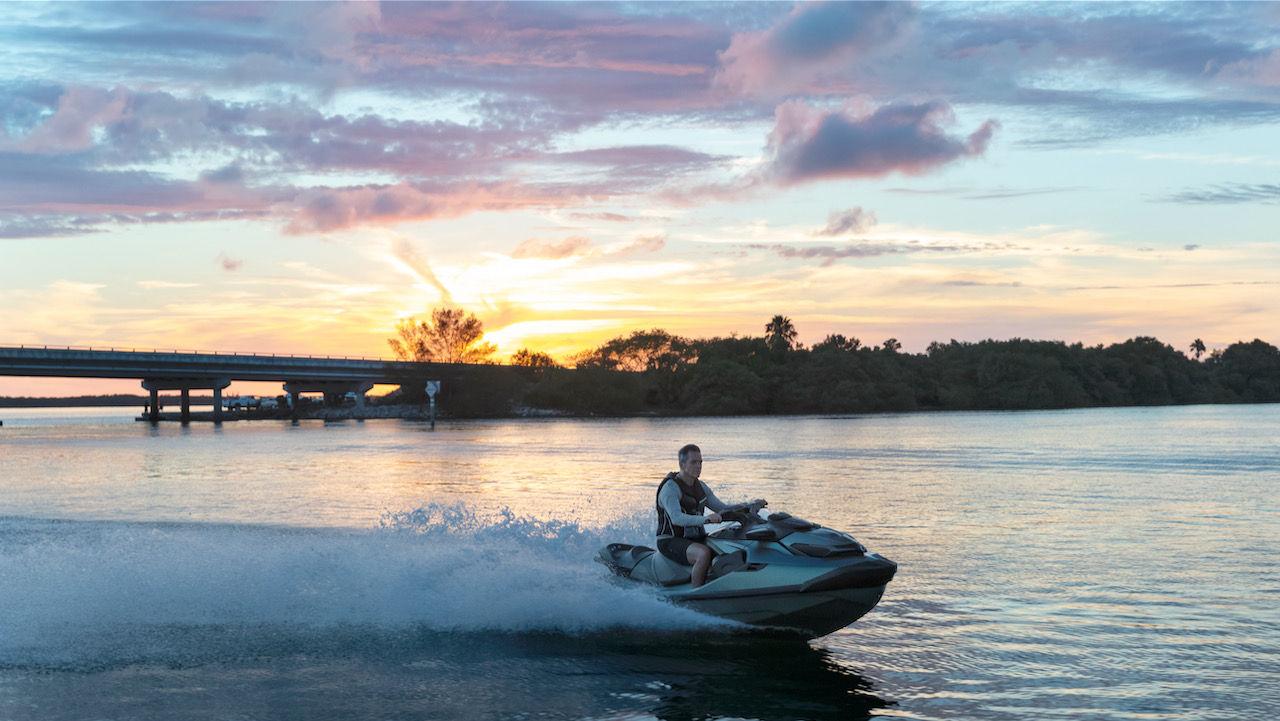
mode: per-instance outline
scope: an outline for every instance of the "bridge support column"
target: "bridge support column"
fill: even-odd
[[[229,378],[147,378],[142,381],[143,388],[150,391],[151,405],[149,416],[149,420],[152,424],[159,422],[158,392],[162,390],[178,390],[181,394],[181,421],[185,424],[189,423],[191,418],[190,405],[190,389],[213,389],[215,393],[215,420],[221,418],[217,411],[220,406],[220,400],[221,390],[229,386],[231,382]]]
[[[220,424],[222,420],[222,408],[223,404],[222,397],[222,388],[216,387],[213,390],[213,401],[214,405],[213,414],[213,420],[215,424]]]
[[[374,383],[370,381],[288,381],[283,386],[284,390],[290,395],[294,402],[294,418],[298,418],[298,394],[304,392],[323,393],[327,404],[336,398],[340,399],[344,395],[348,393],[355,393],[357,406],[363,408],[365,394],[374,387]]]

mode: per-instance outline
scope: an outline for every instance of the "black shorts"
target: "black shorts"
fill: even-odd
[[[690,539],[678,537],[665,537],[656,540],[657,550],[665,557],[681,565],[690,566],[687,555],[687,551],[690,545],[695,542]]]

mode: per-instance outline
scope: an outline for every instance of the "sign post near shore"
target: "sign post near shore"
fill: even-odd
[[[430,407],[430,412],[431,430],[435,430],[436,410],[436,406],[435,397],[440,388],[440,381],[428,381],[426,385],[426,392],[429,397]]]

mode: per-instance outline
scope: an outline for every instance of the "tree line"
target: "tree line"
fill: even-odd
[[[504,415],[521,406],[578,414],[619,415],[647,413],[681,415],[852,413],[925,410],[1016,410],[1114,406],[1280,402],[1280,349],[1263,341],[1239,342],[1207,355],[1199,338],[1189,345],[1191,357],[1152,337],[1138,337],[1108,346],[1020,339],[933,343],[921,354],[904,353],[894,337],[870,347],[854,337],[834,334],[808,348],[799,343],[795,324],[780,314],[766,324],[762,335],[687,339],[660,329],[638,330],[581,353],[562,366],[545,354],[521,349],[506,366],[492,365],[469,370],[470,378],[441,396],[441,409],[460,415]],[[471,327],[470,345],[479,345],[484,333],[477,320]],[[467,321],[460,311],[444,320]]]

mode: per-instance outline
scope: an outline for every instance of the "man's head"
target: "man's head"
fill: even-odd
[[[678,450],[678,458],[681,476],[690,481],[697,480],[700,476],[702,465],[702,457],[700,449],[696,444],[687,444]]]

